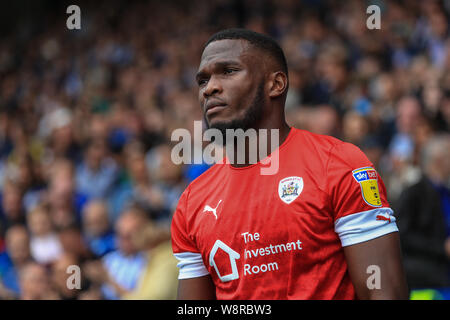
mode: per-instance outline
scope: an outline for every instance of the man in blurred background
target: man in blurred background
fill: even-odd
[[[79,191],[85,194],[91,199],[98,198],[105,198],[110,195],[116,182],[118,171],[117,166],[107,153],[108,151],[106,143],[103,139],[97,139],[95,140],[90,140],[86,143],[84,157],[80,165],[76,168],[75,177],[76,186]]]
[[[32,258],[30,252],[30,239],[27,229],[22,225],[16,225],[10,228],[9,228],[6,234],[6,251],[0,254],[0,287],[4,288],[5,290],[2,298],[17,298],[20,296],[19,273],[23,266],[32,261]]]
[[[31,254],[34,260],[39,263],[44,265],[49,264],[58,258],[63,252],[62,246],[59,238],[53,227],[50,215],[45,206],[38,206],[29,213],[27,217],[27,224],[29,227],[31,236],[30,241]]]
[[[87,244],[92,253],[94,253],[97,257],[101,257],[106,254],[116,249],[116,241],[113,230],[110,227],[110,223],[107,205],[103,202],[99,200],[93,200],[86,205],[83,212],[83,223],[84,237]]]
[[[61,228],[80,223],[81,217],[81,211],[88,200],[88,196],[76,189],[76,186],[74,174],[74,166],[72,161],[66,158],[62,158],[54,161],[48,171],[48,179],[49,183],[45,197],[42,201],[45,201],[49,206],[52,222],[55,227]]]
[[[142,210],[135,208],[130,208],[123,212],[116,224],[116,232],[118,243],[118,249],[105,255],[100,262],[87,264],[86,269],[92,280],[102,283],[102,294],[107,299],[117,299],[136,288],[139,279],[146,265],[146,261],[144,253],[135,244],[132,239],[134,235],[140,232],[145,225],[147,218]]]
[[[70,266],[79,266],[79,262],[75,255],[69,254],[63,254],[56,260],[52,263],[51,268],[51,273],[50,275],[51,283],[55,291],[59,296],[60,299],[65,300],[77,300],[82,288],[73,288],[68,286],[68,272]],[[80,273],[80,277],[82,276]]]
[[[445,134],[431,137],[422,150],[422,162],[423,174],[420,181],[403,191],[398,204],[397,212],[405,265],[409,286],[413,289],[446,287],[450,286],[450,135]]]
[[[25,224],[25,214],[22,199],[23,195],[23,191],[19,185],[13,181],[5,181],[3,188],[1,197],[2,203],[2,209],[0,213],[0,233],[3,237],[8,228],[17,224]]]
[[[44,266],[34,262],[29,262],[21,269],[19,274],[20,288],[20,300],[53,300],[60,299],[56,293],[52,288],[50,278],[48,273]]]
[[[118,244],[118,249],[105,255],[99,262],[87,262],[84,269],[89,279],[100,285],[103,298],[108,299],[174,299],[176,290],[176,276],[177,272],[175,259],[172,254],[169,232],[167,228],[161,228],[150,222],[144,211],[138,207],[130,207],[123,212],[116,224],[116,233]]]

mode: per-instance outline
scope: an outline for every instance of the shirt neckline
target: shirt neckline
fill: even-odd
[[[228,162],[228,158],[226,155],[224,158],[224,162],[231,170],[235,170],[239,171],[253,169],[251,168],[262,166],[266,166],[261,163],[272,156],[271,155],[277,150],[278,154],[289,142],[295,134],[296,131],[294,127],[290,127],[289,133],[281,145],[278,146],[273,152],[268,155],[263,159],[262,159],[256,163],[243,167],[235,167],[230,164],[232,163],[226,163]]]

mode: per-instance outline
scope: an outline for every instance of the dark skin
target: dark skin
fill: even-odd
[[[286,74],[278,70],[276,62],[258,49],[241,40],[222,40],[213,42],[205,48],[196,78],[199,88],[199,101],[209,126],[213,128],[217,122],[228,123],[235,119],[242,119],[249,106],[255,98],[260,83],[264,84],[264,103],[262,107],[262,116],[260,121],[252,125],[252,129],[279,129],[279,135],[281,143],[287,137],[290,129],[285,120],[284,113],[284,104],[288,83]],[[267,149],[270,154],[280,143],[273,145],[268,138]],[[225,105],[207,111],[207,106],[212,103]],[[232,164],[236,166],[247,166],[248,162],[244,164]],[[254,61],[256,55],[261,61]]]
[[[280,129],[280,136],[279,146],[286,138],[290,129],[285,120],[284,109],[285,97],[288,86],[288,78],[275,61],[262,51],[255,48],[244,40],[221,40],[210,43],[204,50],[197,76],[197,81],[199,85],[199,100],[204,112],[209,101],[216,101],[220,106],[206,113],[205,117],[211,127],[216,123],[229,121],[242,117],[254,98],[259,84],[264,81],[264,105],[262,109],[263,116],[259,122],[254,124],[253,129]],[[344,247],[344,252],[348,266],[349,274],[359,299],[408,299],[408,291],[402,263],[398,233],[394,232],[372,240],[349,246]],[[215,288],[212,278],[208,275],[179,281],[178,298],[185,300],[205,300],[216,299]],[[381,289],[369,289],[366,282],[371,275],[367,273],[367,268],[371,265],[376,265],[380,268]]]

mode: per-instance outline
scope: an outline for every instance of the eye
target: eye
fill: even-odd
[[[199,86],[202,86],[206,84],[207,83],[207,79],[199,79],[197,82]]]
[[[225,74],[230,74],[238,70],[230,68],[225,68],[223,72]]]

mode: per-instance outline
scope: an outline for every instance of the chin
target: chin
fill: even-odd
[[[221,131],[223,131],[227,129],[234,129],[232,120],[213,120],[209,122],[208,123],[208,127],[211,128],[218,129]]]

